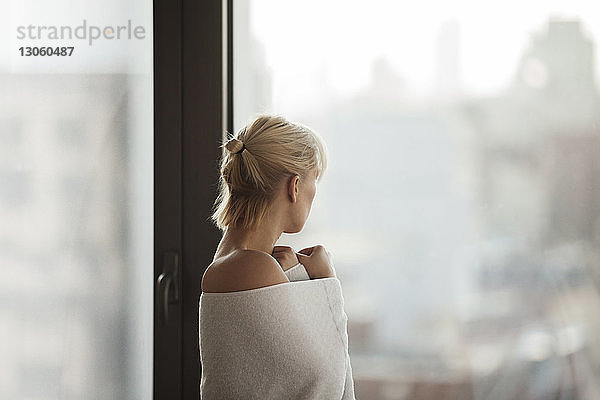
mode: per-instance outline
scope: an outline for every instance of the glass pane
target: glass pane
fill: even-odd
[[[330,249],[343,287],[357,399],[497,399],[600,399],[600,155],[599,54],[595,46],[600,37],[600,18],[591,2],[435,2],[408,3],[376,0],[367,2],[246,0],[235,3],[234,32],[235,131],[262,111],[278,113],[315,129],[327,140],[331,163],[319,187],[308,222],[300,234],[282,236],[278,244],[292,245],[296,250],[321,243]]]
[[[152,393],[153,291],[153,135],[152,2],[134,0],[93,2],[6,0],[0,18],[0,89],[0,272],[0,399],[151,399]]]

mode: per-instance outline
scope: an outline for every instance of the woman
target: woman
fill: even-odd
[[[344,311],[340,284],[331,261],[330,253],[321,245],[305,248],[297,252],[287,246],[274,246],[282,233],[296,233],[301,231],[309,214],[316,191],[316,186],[327,166],[326,147],[321,137],[305,126],[287,121],[284,117],[262,114],[223,145],[226,151],[221,162],[221,176],[213,221],[224,233],[211,264],[203,274],[199,313],[199,342],[202,367],[201,399],[354,399],[354,386],[348,350],[346,315]]]

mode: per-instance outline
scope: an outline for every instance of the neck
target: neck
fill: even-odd
[[[272,255],[274,245],[281,235],[283,231],[274,225],[263,224],[258,226],[253,229],[240,229],[231,227],[227,227],[217,249],[215,257],[227,254],[234,250],[258,250]]]

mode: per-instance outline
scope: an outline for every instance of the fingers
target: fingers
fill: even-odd
[[[278,245],[273,247],[273,254],[278,253],[278,254],[285,253],[295,254],[310,255],[316,250],[323,251],[327,254],[331,256],[333,254],[322,245],[317,245],[309,247],[303,248],[297,252],[290,246]]]
[[[324,251],[328,253],[328,252],[324,246],[319,244],[320,245],[317,245],[301,249],[299,252],[299,253],[309,255],[316,251]]]
[[[280,250],[291,249],[291,247],[286,245],[275,245],[274,248],[274,250]]]
[[[308,255],[312,254],[313,248],[314,247],[310,247],[302,249],[297,253]]]
[[[274,246],[273,250],[274,254],[276,252],[289,252],[294,253],[294,249],[293,248],[289,246],[277,245],[278,246]]]

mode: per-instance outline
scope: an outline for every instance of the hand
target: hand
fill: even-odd
[[[293,248],[289,246],[274,246],[272,255],[278,262],[281,266],[284,271],[285,271],[299,263],[299,261]]]
[[[330,252],[326,250],[324,246],[320,245],[316,245],[316,246],[305,248],[296,253],[296,255],[300,263],[303,264],[311,279],[323,278],[336,276],[333,269],[332,256]]]

